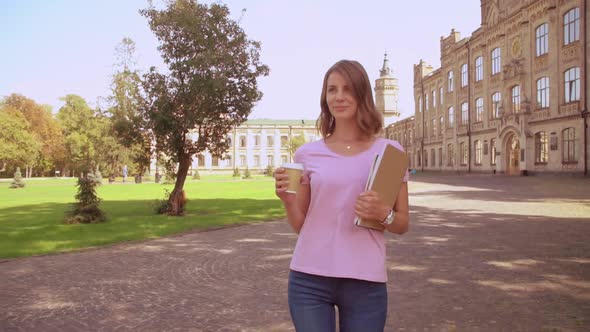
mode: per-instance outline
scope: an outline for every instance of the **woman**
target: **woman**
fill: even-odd
[[[382,130],[382,117],[375,109],[368,74],[357,61],[342,60],[333,65],[325,74],[321,97],[321,113],[316,124],[324,139],[303,145],[295,153],[295,162],[303,164],[305,171],[297,194],[286,193],[288,178],[282,167],[275,171],[276,194],[283,202],[289,223],[299,236],[290,266],[288,293],[290,313],[297,331],[335,331],[335,306],[338,306],[340,331],[383,331],[387,313],[387,273],[385,265],[385,244],[383,232],[354,225],[355,215],[363,218],[382,221],[387,231],[403,235],[409,228],[407,174],[394,207],[389,206],[381,201],[377,193],[364,191],[370,167],[376,153],[382,150],[385,144],[391,144],[401,150],[401,145],[397,142],[378,137]]]

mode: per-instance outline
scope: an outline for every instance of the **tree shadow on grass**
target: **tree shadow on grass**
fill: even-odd
[[[103,245],[119,242],[152,238],[193,230],[200,230],[257,221],[273,220],[284,217],[284,211],[280,202],[275,199],[196,199],[188,201],[185,216],[175,217],[155,214],[156,200],[102,201],[101,207],[107,216],[107,222],[98,224],[68,225],[63,223],[65,212],[71,208],[71,204],[57,203],[48,203],[29,205],[0,209],[0,258],[7,258],[64,251]]]

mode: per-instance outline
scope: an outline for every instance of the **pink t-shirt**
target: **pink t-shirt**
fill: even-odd
[[[385,243],[383,232],[356,226],[354,222],[355,217],[354,208],[358,195],[364,191],[370,168],[376,154],[382,150],[385,144],[390,144],[403,151],[403,147],[398,142],[379,137],[369,149],[354,156],[342,156],[330,150],[326,145],[323,139],[303,145],[295,152],[295,162],[304,164],[305,172],[310,178],[311,191],[310,204],[294,250],[290,268],[296,271],[312,274],[333,277],[351,278],[379,282],[387,282]],[[407,172],[404,182],[408,180]]]

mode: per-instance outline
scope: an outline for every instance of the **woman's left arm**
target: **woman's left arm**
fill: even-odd
[[[395,212],[395,216],[393,222],[385,227],[390,232],[398,234],[403,234],[407,232],[409,228],[409,209],[408,186],[408,182],[403,182],[401,186],[400,190],[393,208]]]

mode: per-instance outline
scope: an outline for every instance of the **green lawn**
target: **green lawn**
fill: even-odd
[[[164,189],[171,190],[172,186],[152,183],[135,184],[131,183],[104,184],[96,190],[102,200],[101,207],[107,213],[108,222],[92,225],[63,225],[64,213],[74,201],[74,196],[77,190],[74,179],[28,180],[25,189],[9,189],[9,182],[0,182],[0,258],[8,258],[65,251],[125,241],[159,237],[194,229],[204,229],[254,221],[264,221],[284,217],[281,202],[275,197],[272,177],[257,177],[252,180],[234,180],[229,176],[204,177],[201,181],[187,181],[185,188],[188,200],[185,217],[171,217],[154,214],[155,201],[164,198]]]

